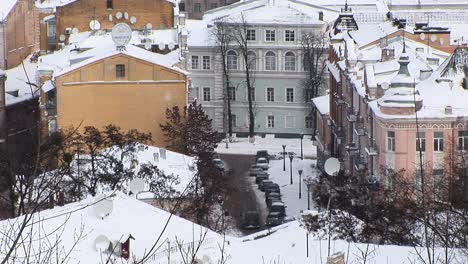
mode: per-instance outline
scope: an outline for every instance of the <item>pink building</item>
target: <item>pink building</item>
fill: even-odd
[[[327,136],[317,132],[317,146],[320,165],[329,156],[338,157],[342,163],[342,175],[355,178],[359,182],[367,182],[381,190],[393,188],[393,172],[401,172],[408,182],[419,188],[421,184],[420,164],[422,160],[424,180],[435,186],[447,177],[454,175],[454,165],[467,166],[459,159],[468,147],[468,77],[463,70],[468,62],[468,49],[461,47],[449,54],[433,45],[428,45],[415,35],[417,31],[412,28],[403,29],[397,24],[389,22],[356,30],[340,31],[331,36],[330,55],[327,65],[330,75],[329,113],[327,117],[317,106],[317,118],[323,122],[321,126],[328,126],[329,132]],[[449,29],[430,29],[432,36],[429,42],[436,42],[440,35],[441,43],[446,40]]]

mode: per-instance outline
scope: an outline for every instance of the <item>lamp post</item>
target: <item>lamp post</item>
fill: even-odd
[[[286,145],[282,145],[283,151],[282,155],[283,153],[283,171],[285,171],[285,158],[286,152],[285,151]]]
[[[301,138],[301,146],[300,144],[301,148],[301,160],[303,160],[303,140],[304,134],[301,134],[300,140]]]
[[[292,171],[292,162],[294,157],[294,153],[290,152],[289,154],[290,164],[290,182],[291,186],[293,184]]]
[[[299,176],[299,184],[298,182],[299,186],[299,198],[300,200],[302,195],[301,194],[302,176],[303,170],[301,169],[298,170]]]
[[[307,176],[305,179],[305,181],[307,188],[307,209],[310,210],[310,189],[312,185],[313,181],[312,177],[311,176]]]

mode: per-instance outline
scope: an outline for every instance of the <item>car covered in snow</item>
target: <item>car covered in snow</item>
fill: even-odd
[[[256,164],[256,165],[264,170],[267,170],[269,167],[269,163],[267,159],[265,158],[258,158]]]
[[[269,228],[270,227],[276,226],[282,224],[284,221],[284,216],[282,216],[280,212],[270,212],[267,217],[266,220],[266,224]]]
[[[243,229],[256,229],[260,228],[260,215],[258,211],[248,211],[243,214],[242,224],[241,224]]]

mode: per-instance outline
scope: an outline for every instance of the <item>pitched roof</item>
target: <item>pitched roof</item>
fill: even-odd
[[[19,0],[2,0],[2,2],[0,5],[0,21],[5,20],[3,19],[7,19],[6,18],[13,8],[18,1]]]

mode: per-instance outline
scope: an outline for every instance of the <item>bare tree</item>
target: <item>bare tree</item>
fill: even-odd
[[[249,128],[249,136],[250,140],[254,140],[255,130],[255,122],[254,105],[253,103],[254,99],[252,96],[254,93],[254,76],[252,67],[256,61],[256,58],[253,58],[250,52],[250,47],[247,34],[249,29],[248,23],[242,13],[239,22],[232,23],[233,29],[233,35],[235,43],[236,43],[241,56],[244,62],[243,64],[244,68],[245,79],[247,91],[248,106]]]
[[[303,58],[303,67],[307,74],[306,78],[302,82],[301,86],[303,87],[304,95],[304,100],[306,103],[318,96],[322,93],[321,88],[324,84],[325,62],[327,55],[328,38],[324,32],[302,32],[301,43]],[[313,135],[315,138],[316,122],[316,109],[312,107],[313,125]]]
[[[220,19],[215,21],[214,26],[211,31],[211,34],[215,42],[216,51],[221,57],[221,64],[223,75],[223,94],[225,105],[225,119],[224,129],[228,131],[229,136],[232,136],[232,123],[231,100],[229,88],[233,86],[231,86],[229,73],[229,69],[227,63],[227,53],[230,48],[232,43],[234,39],[232,33],[232,28],[225,19]]]

